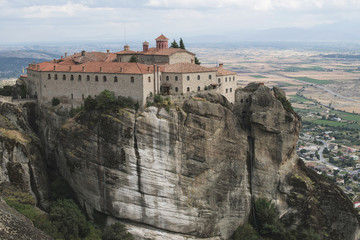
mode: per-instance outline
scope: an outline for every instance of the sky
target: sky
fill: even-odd
[[[269,29],[290,28],[313,29],[336,29],[340,31],[359,31],[360,21],[360,0],[104,0],[100,1],[92,0],[83,1],[59,0],[0,0],[0,44],[23,42],[66,42],[89,41],[129,41],[139,39],[150,42],[159,35],[163,34],[172,39],[184,38],[195,39],[199,36],[220,36],[230,39],[242,33]]]

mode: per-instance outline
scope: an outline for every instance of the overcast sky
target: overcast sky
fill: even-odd
[[[30,42],[65,41],[69,42],[82,41],[124,41],[126,31],[126,38],[131,41],[137,39],[151,41],[162,33],[172,39],[181,37],[188,38],[204,35],[226,35],[231,38],[231,33],[252,30],[258,30],[276,28],[318,28],[328,26],[359,31],[360,27],[360,0],[104,0],[100,1],[92,0],[87,1],[39,0],[0,0],[0,43],[19,42]]]

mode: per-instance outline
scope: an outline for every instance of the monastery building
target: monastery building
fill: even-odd
[[[146,104],[146,98],[153,94],[175,95],[212,88],[225,96],[229,101],[233,103],[236,84],[236,73],[224,69],[221,63],[218,67],[210,68],[195,64],[195,54],[181,48],[168,48],[168,38],[161,34],[156,40],[156,47],[150,48],[148,42],[143,42],[143,51],[131,51],[128,45],[124,45],[124,50],[116,53],[108,52],[89,52],[83,51],[70,56],[66,56],[47,62],[28,64],[27,75],[24,79],[29,95],[38,99],[39,103],[50,103],[54,97],[59,99],[61,103],[79,107],[89,95],[94,97],[104,90],[109,90],[114,92],[116,96],[130,97],[139,102],[141,106]]]

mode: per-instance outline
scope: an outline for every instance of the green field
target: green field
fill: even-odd
[[[332,110],[331,109],[330,114],[336,114],[341,118],[348,121],[354,121],[360,123],[360,115],[350,113],[346,112],[336,111],[337,110]]]
[[[294,72],[299,71],[324,71],[325,69],[319,66],[313,66],[311,67],[289,67],[284,69],[284,71]]]
[[[299,85],[290,84],[292,83],[282,82],[278,82],[278,86],[281,87],[282,87],[297,86]]]
[[[332,127],[345,127],[349,129],[352,129],[358,131],[360,130],[360,125],[356,123],[352,124],[347,123],[343,122],[339,122],[327,120],[320,119],[304,118],[303,117],[303,121],[312,122],[310,123],[321,125]]]
[[[330,84],[334,82],[335,81],[327,80],[320,80],[307,77],[293,77],[293,79],[295,79],[306,82],[316,84]]]
[[[301,96],[297,95],[289,95],[290,98],[295,101],[304,103],[307,102],[311,102],[311,100],[309,100]]]
[[[249,75],[250,77],[257,78],[267,78],[267,77],[260,75]]]

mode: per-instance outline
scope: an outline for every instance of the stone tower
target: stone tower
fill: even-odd
[[[156,48],[159,49],[164,49],[168,48],[168,40],[170,39],[166,38],[162,33],[158,38],[154,39],[156,40]]]

